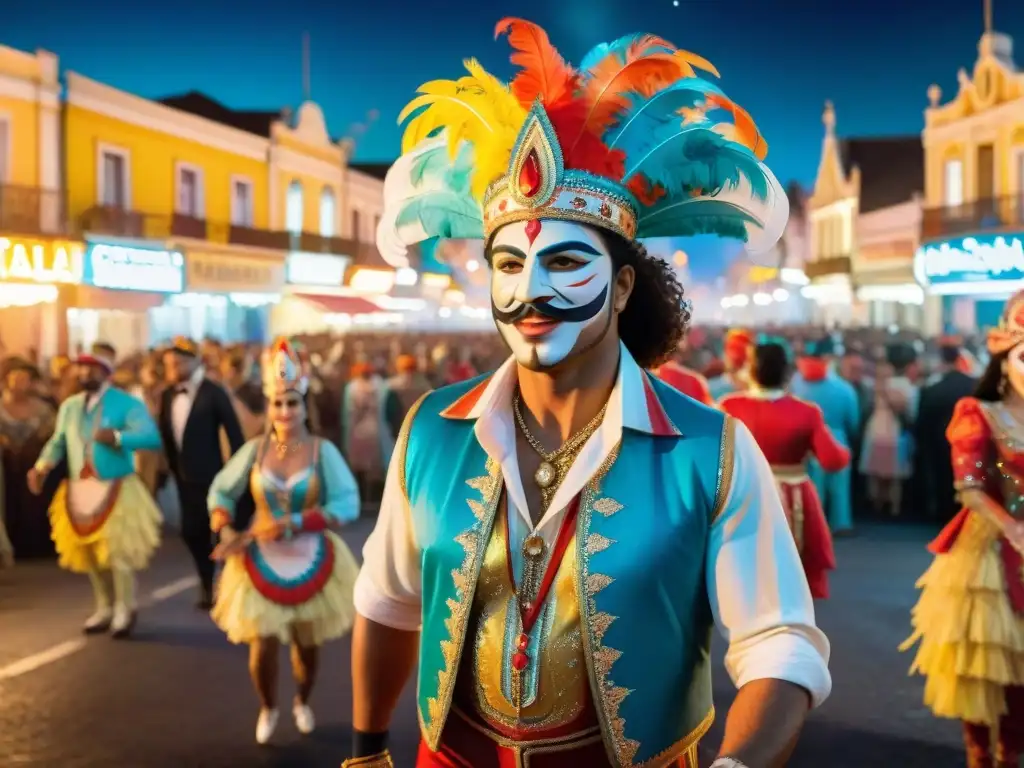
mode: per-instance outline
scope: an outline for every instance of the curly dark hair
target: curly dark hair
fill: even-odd
[[[616,273],[625,266],[631,266],[635,273],[634,288],[627,305],[618,318],[619,336],[639,366],[650,369],[659,365],[674,354],[690,323],[691,315],[689,304],[684,295],[684,289],[670,263],[649,253],[641,242],[629,240],[609,230],[598,230],[611,256]]]
[[[1010,350],[1002,353],[993,355],[978,382],[973,396],[980,400],[990,402],[998,402],[1003,399],[1004,383],[1005,376],[1003,367],[1009,356]]]

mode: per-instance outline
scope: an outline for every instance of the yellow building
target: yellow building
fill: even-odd
[[[81,245],[65,239],[60,159],[60,89],[57,56],[45,51],[27,53],[0,45],[0,344],[6,353],[52,355],[61,349],[66,341],[61,320],[64,306],[74,295],[67,285],[81,279]]]
[[[800,290],[814,302],[814,319],[823,324],[920,327],[926,323],[924,293],[915,281],[913,266],[921,215],[921,192],[924,183],[923,152],[920,136],[838,137],[836,110],[828,101],[823,112],[824,137],[818,171],[807,209],[810,224],[808,258],[804,271],[811,283]]]
[[[306,101],[294,117],[289,112],[235,111],[196,91],[152,102],[71,72],[66,74],[65,167],[69,218],[86,236],[82,287],[68,319],[72,341],[86,343],[101,336],[124,350],[143,347],[179,333],[231,340],[249,339],[267,333],[272,307],[286,290],[289,270],[309,274],[309,258],[319,259],[317,274],[335,274],[333,288],[339,286],[354,245],[342,237],[343,181],[348,158],[347,145],[330,139],[320,107]]]
[[[925,209],[920,228],[921,246],[916,253],[915,268],[919,280],[929,294],[941,298],[943,320],[948,330],[972,331],[996,323],[1005,298],[1024,287],[1024,75],[1014,65],[1012,38],[992,30],[989,20],[977,46],[978,55],[971,72],[960,69],[956,97],[943,104],[941,89],[933,84],[928,90],[929,107],[925,110]]]

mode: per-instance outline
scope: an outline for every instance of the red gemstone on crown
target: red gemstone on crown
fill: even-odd
[[[518,651],[512,655],[512,665],[516,671],[521,671],[525,669],[529,661],[528,655],[521,651]]]
[[[507,206],[507,200],[503,199],[499,202],[498,207],[499,212],[503,212],[506,210]]]
[[[525,652],[528,647],[529,643],[529,637],[525,634],[521,634],[518,639],[518,650]]]
[[[521,193],[527,198],[531,198],[538,194],[542,183],[539,159],[535,151],[531,149],[521,169],[519,176],[519,188]]]
[[[577,209],[582,209],[587,207],[587,202],[584,198],[580,197],[574,197],[571,201],[572,206]]]

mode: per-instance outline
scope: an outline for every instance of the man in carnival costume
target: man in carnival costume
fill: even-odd
[[[709,387],[712,397],[716,401],[729,394],[744,391],[748,386],[746,371],[749,355],[755,344],[755,339],[752,333],[745,329],[731,329],[726,335],[723,347],[723,362],[725,369],[720,375],[716,376],[709,381]]]
[[[391,766],[386,744],[392,710],[418,658],[419,766],[683,766],[696,767],[697,745],[713,720],[708,642],[713,624],[731,641],[726,664],[740,690],[729,716],[718,766],[776,766],[786,759],[810,707],[829,694],[828,642],[815,625],[812,602],[768,465],[745,427],[673,390],[646,372],[673,351],[689,319],[672,266],[650,256],[636,238],[714,232],[769,245],[781,234],[787,214],[785,195],[760,159],[766,149],[747,114],[694,72],[712,65],[653,36],[635,35],[594,49],[577,69],[568,66],[536,25],[508,18],[497,25],[510,39],[520,71],[508,89],[470,59],[460,81],[430,81],[401,116],[420,110],[405,129],[404,151],[385,181],[386,208],[377,243],[397,266],[407,244],[434,236],[483,239],[492,273],[492,315],[513,356],[493,374],[427,394],[408,415],[400,435],[376,529],[368,541],[356,590],[357,621],[353,649],[355,754],[349,766]],[[734,118],[717,124],[709,114]]]
[[[161,449],[160,433],[143,402],[108,383],[115,366],[113,347],[96,343],[89,354],[80,355],[75,361],[81,392],[64,401],[58,413],[55,431],[29,474],[28,481],[31,491],[40,493],[47,474],[66,457],[70,478],[60,486],[49,510],[60,565],[70,571],[88,574],[94,590],[96,608],[83,627],[88,634],[110,631],[116,639],[129,635],[135,618],[134,572],[146,567],[160,540],[161,513],[134,468],[134,451]]]

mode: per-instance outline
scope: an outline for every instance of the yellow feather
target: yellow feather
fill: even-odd
[[[507,86],[485,71],[474,58],[464,62],[469,75],[456,80],[434,80],[421,86],[419,93],[400,113],[399,122],[409,120],[403,136],[403,155],[440,128],[446,130],[449,150],[454,159],[461,143],[466,140],[474,146],[475,166],[471,183],[474,196],[480,199],[489,184],[507,171],[515,141],[527,115]],[[416,115],[409,119],[414,112],[421,110]]]

